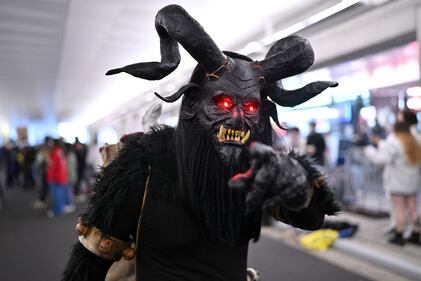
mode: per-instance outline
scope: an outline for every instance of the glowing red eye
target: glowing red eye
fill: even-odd
[[[249,113],[253,113],[257,111],[259,105],[257,101],[249,101],[245,103],[243,107],[244,111],[248,112]]]
[[[233,106],[233,102],[231,98],[227,96],[224,95],[214,96],[213,100],[215,104],[216,105],[220,108],[225,109],[229,109]]]

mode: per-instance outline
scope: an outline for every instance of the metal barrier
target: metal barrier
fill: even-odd
[[[328,175],[332,182],[332,184],[335,188],[337,197],[342,201],[346,208],[357,210],[368,214],[384,216],[388,212],[390,204],[384,191],[382,185],[382,168],[371,163],[364,155],[364,148],[360,147],[352,147],[347,150],[345,154],[345,162],[343,166],[336,167],[327,171]]]

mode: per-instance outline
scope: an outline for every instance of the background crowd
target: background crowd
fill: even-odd
[[[89,146],[80,142],[77,137],[72,144],[60,139],[45,137],[44,143],[33,147],[26,145],[20,146],[13,142],[9,142],[0,149],[0,166],[4,172],[4,188],[21,188],[25,190],[36,190],[37,197],[33,204],[33,209],[46,209],[48,217],[55,217],[75,211],[75,203],[82,203],[86,201],[90,191],[90,183],[102,164],[101,156],[96,140]],[[369,130],[357,130],[353,141],[349,149],[358,148],[362,153],[358,154],[360,158],[364,158],[381,169],[382,173],[383,196],[390,200],[390,228],[392,235],[388,242],[403,246],[407,241],[420,245],[420,221],[418,201],[418,195],[421,185],[421,135],[417,130],[418,121],[415,113],[409,110],[404,110],[397,113],[394,126],[390,129],[381,127],[378,123]],[[279,139],[279,148],[290,149],[300,153],[305,153],[313,157],[315,162],[328,172],[331,167],[326,159],[329,152],[329,148],[324,135],[318,132],[316,122],[312,120],[309,124],[308,136],[302,136],[299,128],[295,127],[288,128]],[[341,161],[347,162],[351,160],[345,158]],[[4,200],[1,192],[0,201]],[[363,185],[371,183],[362,182]]]
[[[4,175],[3,184],[0,180],[0,185],[7,189],[18,188],[22,188],[27,191],[35,190],[37,194],[37,198],[33,203],[33,209],[46,209],[48,217],[53,217],[75,212],[75,203],[81,203],[85,202],[90,191],[90,183],[93,178],[94,173],[98,171],[101,164],[101,158],[96,144],[89,146],[80,142],[77,137],[73,144],[65,142],[62,138],[56,139],[46,136],[43,144],[36,146],[20,146],[12,141],[9,142],[0,149],[0,169]],[[3,194],[1,199],[4,200]]]
[[[420,219],[418,201],[418,197],[421,187],[421,135],[417,129],[418,122],[417,115],[412,111],[407,109],[398,112],[395,119],[396,121],[391,130],[381,127],[378,123],[369,130],[359,130],[356,134],[350,149],[357,147],[362,152],[358,157],[363,157],[371,163],[379,167],[382,171],[381,180],[384,194],[390,201],[390,230],[391,235],[389,242],[403,246],[407,241],[420,246]],[[310,122],[310,134],[305,138],[300,135],[300,131],[297,127],[289,128],[286,138],[286,145],[294,150],[311,155],[319,165],[326,168],[326,159],[327,147],[323,135],[316,132],[316,123]],[[381,176],[376,173],[371,176]],[[351,161],[345,157],[344,161]],[[363,181],[362,184],[371,184]]]

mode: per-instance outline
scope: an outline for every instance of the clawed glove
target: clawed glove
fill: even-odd
[[[303,167],[297,161],[287,154],[283,154],[275,150],[271,147],[257,142],[253,142],[249,149],[251,164],[251,168],[245,172],[235,175],[229,182],[230,188],[246,190],[246,196],[245,200],[246,208],[246,215],[260,208],[265,209],[273,207],[280,204],[292,210],[299,210],[304,207],[311,197],[311,191],[310,184],[307,178],[307,173]]]

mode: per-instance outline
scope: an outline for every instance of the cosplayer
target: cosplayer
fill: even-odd
[[[143,79],[154,80],[162,79],[176,69],[180,61],[178,44],[182,45],[198,63],[188,84],[169,97],[156,96],[167,102],[174,102],[183,96],[177,128],[156,127],[148,134],[128,136],[117,158],[102,170],[95,183],[88,212],[81,217],[77,227],[79,240],[74,247],[63,276],[64,281],[103,280],[107,271],[114,261],[136,257],[136,279],[144,281],[168,280],[173,281],[208,281],[213,280],[246,281],[247,256],[249,240],[257,240],[260,233],[262,212],[269,211],[279,220],[297,227],[310,230],[320,228],[326,214],[332,215],[340,209],[323,176],[308,158],[303,156],[277,152],[271,147],[272,133],[270,117],[277,123],[276,103],[282,106],[293,106],[303,103],[329,87],[336,86],[336,82],[315,82],[293,91],[287,91],[282,88],[281,79],[304,72],[313,63],[314,53],[308,41],[298,36],[290,36],[274,43],[263,61],[252,61],[248,57],[230,52],[222,52],[199,24],[181,6],[169,5],[159,11],[155,20],[155,27],[160,37],[161,51],[161,62],[138,63],[109,71],[108,75],[124,72]]]

